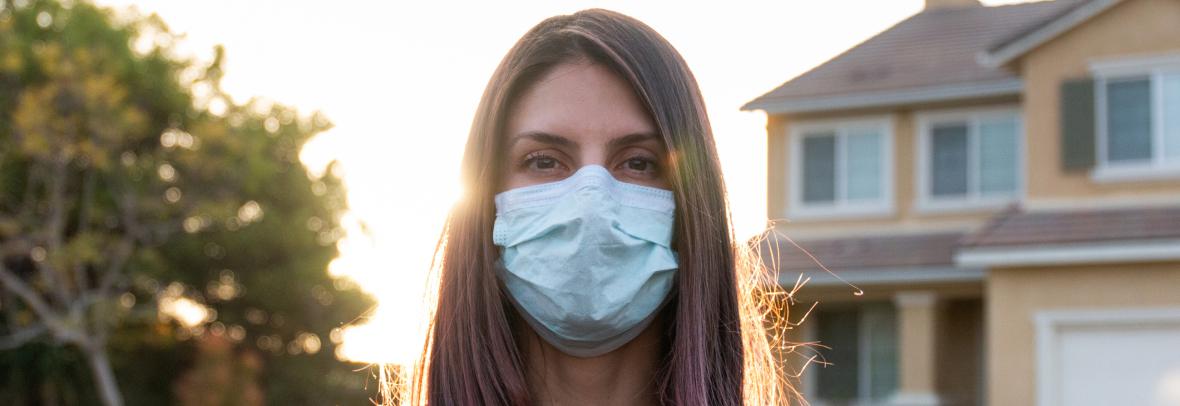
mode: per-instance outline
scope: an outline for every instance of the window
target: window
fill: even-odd
[[[827,406],[874,404],[886,402],[898,390],[898,350],[896,309],[891,302],[875,302],[862,305],[817,310],[814,318],[816,339],[823,345],[831,348],[820,351],[828,365],[817,364],[810,367],[815,375],[814,392],[811,396]]]
[[[918,205],[920,209],[932,210],[947,209],[963,209],[1000,206],[1020,197],[1023,183],[1022,124],[1016,109],[1006,108],[919,114],[918,139]]]
[[[891,154],[890,124],[888,120],[851,120],[842,122],[802,124],[791,128],[791,186],[788,217],[819,217],[849,215],[884,214],[891,212],[890,192]]]
[[[1095,77],[1096,128],[1098,133],[1097,158],[1098,166],[1094,176],[1098,180],[1121,180],[1149,178],[1159,175],[1180,176],[1180,55],[1101,62],[1092,67]]]

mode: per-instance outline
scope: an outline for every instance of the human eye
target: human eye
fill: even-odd
[[[558,157],[543,151],[536,151],[525,155],[519,164],[519,169],[525,172],[545,176],[554,176],[559,175],[565,171],[568,171],[568,166],[563,163]]]
[[[656,166],[655,162],[649,159],[643,158],[632,158],[626,161],[626,166],[628,170],[632,171],[645,173],[654,171]]]
[[[660,166],[658,161],[653,155],[643,152],[634,152],[626,155],[624,159],[616,166],[615,170],[623,175],[623,176],[645,182],[657,179],[660,175]]]

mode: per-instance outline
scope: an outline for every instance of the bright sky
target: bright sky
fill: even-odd
[[[403,363],[421,349],[420,326],[424,280],[447,207],[459,195],[457,168],[477,102],[497,63],[523,33],[546,17],[593,7],[613,9],[643,21],[667,38],[682,54],[701,86],[721,156],[739,239],[755,235],[765,225],[765,113],[739,111],[739,106],[921,10],[924,0],[791,0],[719,2],[538,0],[509,2],[424,2],[269,0],[97,0],[102,5],[137,6],[142,13],[158,13],[175,32],[188,34],[181,50],[208,61],[214,44],[224,44],[227,52],[223,88],[241,102],[258,95],[309,112],[319,109],[333,121],[336,128],[315,138],[303,151],[303,161],[315,169],[336,158],[342,161],[351,210],[345,221],[349,234],[340,244],[341,256],[331,265],[331,273],[351,276],[380,301],[370,324],[344,331],[343,357],[364,361]],[[361,234],[358,220],[369,225],[371,236]],[[991,0],[986,5],[1019,1]]]

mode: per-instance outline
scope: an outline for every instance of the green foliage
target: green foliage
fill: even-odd
[[[321,114],[303,115],[288,107],[256,100],[238,104],[220,90],[222,52],[207,66],[175,56],[175,38],[159,18],[116,14],[83,1],[47,0],[20,2],[6,0],[0,8],[0,256],[4,267],[27,284],[56,316],[47,318],[11,291],[0,288],[0,336],[45,323],[51,329],[23,347],[0,352],[0,397],[23,403],[93,404],[97,395],[85,358],[76,351],[92,341],[107,347],[126,404],[171,404],[188,402],[185,394],[214,389],[229,374],[246,382],[238,398],[217,400],[226,404],[253,404],[249,385],[257,385],[267,404],[362,404],[376,393],[371,375],[336,359],[332,330],[354,320],[373,303],[349,283],[332,280],[325,271],[341,235],[339,217],[345,206],[343,185],[329,170],[322,178],[311,178],[297,157],[308,138],[332,126]],[[162,304],[183,296],[214,311],[198,326],[189,326],[158,315]],[[58,331],[77,332],[86,339],[65,339]],[[230,343],[225,348],[206,343],[214,341]]]
[[[42,342],[29,343],[18,351],[8,351],[0,354],[0,373],[5,374],[0,380],[6,386],[1,393],[6,403],[14,405],[37,404],[88,405],[98,403],[93,384],[83,358],[74,348],[54,345]]]

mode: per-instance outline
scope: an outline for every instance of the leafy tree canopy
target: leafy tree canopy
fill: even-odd
[[[4,0],[0,10],[0,287],[0,397],[21,403],[236,404],[359,404],[376,391],[365,372],[335,359],[339,330],[373,303],[346,280],[333,280],[325,271],[343,234],[338,220],[346,206],[341,179],[331,170],[321,177],[311,177],[297,156],[308,139],[332,126],[322,114],[304,115],[289,107],[257,99],[237,103],[219,88],[224,51],[218,48],[212,61],[201,62],[176,55],[178,40],[159,17],[117,13],[77,0]]]

